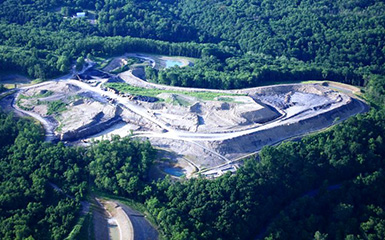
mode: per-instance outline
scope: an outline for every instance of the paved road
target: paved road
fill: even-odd
[[[121,206],[124,211],[128,216],[132,224],[134,231],[134,240],[157,240],[158,238],[158,233],[157,231],[148,221],[142,214],[119,202],[118,204]]]

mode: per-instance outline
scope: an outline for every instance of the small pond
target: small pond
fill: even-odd
[[[179,61],[173,60],[165,60],[166,66],[166,68],[169,68],[177,66],[180,67],[184,64],[183,63]]]
[[[164,167],[162,170],[166,173],[173,176],[180,177],[184,175],[185,173],[185,171],[183,169],[179,168],[168,167]]]

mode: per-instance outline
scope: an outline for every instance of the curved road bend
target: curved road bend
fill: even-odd
[[[16,98],[17,100],[18,96],[20,93],[18,92],[14,98],[13,98],[11,106],[13,108],[17,111],[26,115],[32,117],[40,122],[44,128],[44,129],[46,132],[45,137],[45,141],[51,141],[55,139],[55,137],[54,130],[55,126],[44,118],[42,117],[38,114],[31,111],[26,111],[18,107],[17,105]]]
[[[129,218],[132,224],[134,231],[134,240],[157,240],[158,238],[158,234],[157,230],[153,227],[145,217],[143,214],[132,209],[126,205],[122,204],[121,202],[117,202],[122,208]]]

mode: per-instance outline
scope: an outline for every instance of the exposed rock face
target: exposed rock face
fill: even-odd
[[[189,112],[197,113],[201,113],[201,104],[199,103],[195,103],[195,104],[191,106],[189,110],[191,111]]]
[[[277,115],[271,113],[270,111],[263,111],[266,114],[261,113],[262,111],[260,110],[257,110],[253,111],[249,111],[240,113],[240,117],[245,119],[246,121],[246,122],[242,124],[259,123],[267,122],[277,117],[275,116]]]
[[[132,129],[139,130],[136,137],[149,137],[151,142],[156,146],[170,150],[186,157],[198,167],[210,167],[226,163],[237,158],[260,150],[263,146],[273,144],[289,138],[303,135],[330,126],[339,119],[344,119],[365,110],[365,104],[351,98],[347,95],[319,85],[289,85],[257,88],[241,90],[221,94],[211,100],[204,100],[196,95],[180,92],[162,93],[155,96],[163,101],[153,103],[138,101],[119,96],[131,102],[117,101],[109,101],[110,95],[79,88],[67,83],[61,82],[43,86],[55,93],[42,98],[44,87],[38,87],[34,90],[26,91],[26,100],[31,101],[32,110],[28,110],[43,119],[54,118],[58,121],[49,121],[46,125],[56,130],[56,135],[62,140],[74,140],[88,138],[92,135],[99,133],[103,136],[107,133],[100,133],[121,120],[131,125]],[[48,107],[52,107],[48,102],[55,102],[60,108],[65,102],[65,110],[61,109],[46,117]],[[138,112],[131,104],[141,107],[144,112]],[[114,129],[114,134],[122,134],[121,129]],[[176,134],[168,134],[171,130],[175,130]]]
[[[37,114],[48,128],[51,129],[49,134],[60,140],[75,140],[87,137],[102,131],[123,119],[121,117],[122,109],[117,105],[109,102],[104,98],[96,93],[84,90],[79,87],[69,83],[61,82],[52,82],[52,83],[29,89],[23,92],[26,106],[20,105],[25,109],[27,104],[32,106],[30,110],[31,114]],[[50,90],[51,94],[45,94]]]
[[[60,135],[60,140],[73,140],[83,138],[94,134],[104,130],[117,122],[122,120],[120,114],[122,111],[120,107],[109,104],[103,104],[99,102],[85,102],[85,103],[74,106],[71,110],[64,113],[61,116],[62,119],[60,123],[61,127],[60,132],[56,133]]]
[[[230,110],[230,104],[226,102],[225,102],[221,104],[220,108],[217,108],[217,110]]]
[[[105,72],[103,72],[97,69],[91,68],[90,68],[83,73],[75,76],[75,80],[89,80],[97,78],[110,78],[111,76],[111,75]]]
[[[252,134],[222,141],[214,141],[205,143],[208,147],[225,156],[232,159],[241,156],[258,151],[265,145],[271,145],[291,137],[298,136],[327,127],[333,124],[334,121],[338,119],[345,119],[358,111],[361,106],[358,100],[348,98],[343,99],[347,103],[340,107],[326,110],[317,115],[312,116],[308,118],[297,121],[287,121],[286,124],[281,124],[256,132]]]
[[[281,114],[273,108],[255,100],[249,96],[237,95],[226,95],[217,97],[212,100],[203,100],[196,97],[180,94],[162,93],[156,96],[166,101],[158,104],[145,105],[156,113],[157,118],[174,127],[178,130],[183,130],[193,132],[205,132],[203,133],[214,132],[233,131],[240,128],[249,127],[252,125],[265,123],[281,116]]]
[[[60,134],[60,140],[66,141],[71,140],[75,140],[84,138],[93,135],[102,131],[121,121],[123,119],[119,116],[117,116],[113,118],[106,121],[101,122],[97,122],[95,121],[79,129],[67,131]]]

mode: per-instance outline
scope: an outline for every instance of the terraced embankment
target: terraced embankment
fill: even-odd
[[[92,69],[92,63],[82,73],[22,89],[19,94],[22,98],[17,99],[17,106],[44,123],[51,119],[55,124],[55,135],[62,140],[81,139],[87,141],[98,133],[97,137],[109,136],[113,133],[124,136],[134,133],[134,137],[149,139],[154,146],[177,153],[173,164],[182,166],[186,161],[194,166],[186,174],[190,176],[192,169],[211,169],[225,164],[227,170],[234,171],[237,167],[232,161],[260,150],[265,145],[274,144],[283,140],[320,130],[358,113],[367,111],[367,105],[352,94],[348,95],[350,90],[339,85],[333,89],[321,84],[290,84],[234,90],[222,90],[170,87],[146,82],[132,75],[131,70],[121,73],[118,77]],[[217,171],[213,176],[221,175],[222,171]],[[105,84],[110,81],[114,84]]]

